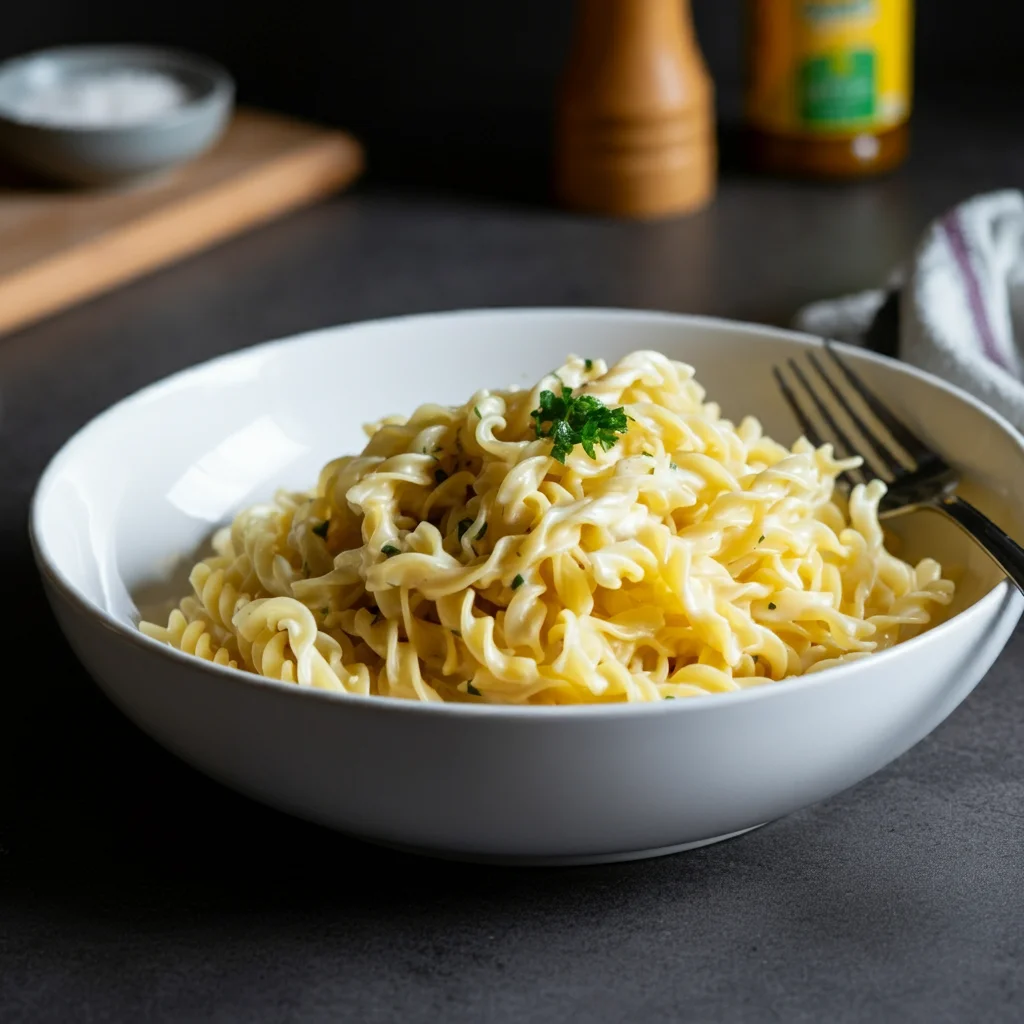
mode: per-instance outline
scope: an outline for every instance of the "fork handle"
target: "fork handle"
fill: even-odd
[[[990,519],[974,506],[955,495],[936,500],[932,506],[950,518],[980,544],[1022,593],[1024,593],[1024,549]]]

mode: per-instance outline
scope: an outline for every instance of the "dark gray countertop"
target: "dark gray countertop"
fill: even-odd
[[[181,367],[258,341],[340,321],[453,307],[538,304],[648,307],[785,323],[803,301],[876,284],[911,247],[926,221],[965,194],[1024,181],[1024,142],[998,118],[922,122],[911,165],[889,180],[846,188],[799,185],[727,173],[716,206],[689,220],[644,226],[587,220],[537,205],[369,185],[0,341],[0,546],[7,659],[0,725],[0,1020],[34,1022],[307,1021],[498,1022],[1017,1022],[1024,1016],[1024,630],[972,697],[937,731],[899,761],[849,792],[734,841],[665,859],[607,867],[513,870],[430,862],[378,850],[268,811],[202,778],[138,733],[96,692],[60,637],[35,577],[25,532],[28,496],[47,459],[74,429],[124,394]]]

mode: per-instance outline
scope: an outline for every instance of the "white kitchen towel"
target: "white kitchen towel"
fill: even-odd
[[[910,262],[894,272],[886,288],[809,305],[799,312],[795,325],[808,333],[881,349],[959,386],[994,408],[1024,432],[1024,194],[1018,191],[1003,191],[973,197],[941,217],[928,228]]]

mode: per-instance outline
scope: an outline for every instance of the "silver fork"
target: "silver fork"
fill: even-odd
[[[960,474],[928,446],[879,399],[827,341],[823,348],[842,375],[839,384],[813,352],[808,352],[807,360],[818,378],[860,434],[873,454],[869,455],[855,445],[798,362],[793,359],[787,360],[790,372],[833,437],[839,457],[862,457],[862,467],[842,473],[840,479],[847,487],[881,478],[889,488],[881,503],[880,514],[883,518],[915,509],[931,508],[947,516],[979,543],[1022,593],[1024,593],[1024,549],[976,508],[955,494]],[[774,378],[808,441],[818,447],[825,443],[814,422],[778,366],[773,368]],[[857,394],[890,435],[888,444],[853,408],[841,382]],[[892,441],[904,451],[904,459],[894,451]]]

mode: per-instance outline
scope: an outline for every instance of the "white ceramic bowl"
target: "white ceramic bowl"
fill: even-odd
[[[322,463],[362,444],[361,423],[432,400],[457,403],[480,387],[532,383],[570,352],[612,360],[631,350],[650,347],[693,364],[710,394],[732,418],[754,412],[777,438],[791,442],[797,431],[771,383],[770,368],[814,341],[779,330],[681,316],[605,310],[522,310],[429,315],[358,324],[264,345],[182,372],[119,403],[73,437],[47,468],[34,498],[31,527],[36,557],[58,620],[78,655],[106,693],[142,729],[208,775],[270,805],[370,840],[442,855],[526,862],[586,862],[640,857],[700,845],[741,832],[835,793],[880,769],[935,728],[978,683],[1010,635],[1024,602],[966,537],[933,514],[902,519],[908,558],[927,550],[962,569],[957,615],[924,635],[880,655],[819,674],[743,692],[640,706],[537,708],[431,705],[303,690],[191,659],[137,633],[138,609],[176,585],[216,524],[280,486],[309,487]],[[971,474],[972,495],[1008,526],[1006,509],[1024,505],[1024,442],[1007,423],[963,393],[903,365],[851,350],[857,369],[936,447]]]

